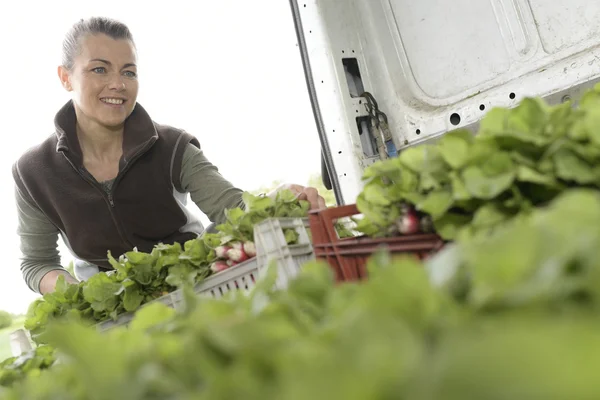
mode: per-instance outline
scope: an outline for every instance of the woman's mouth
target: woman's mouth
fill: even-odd
[[[100,101],[110,106],[119,106],[123,105],[126,100],[121,98],[101,98]]]

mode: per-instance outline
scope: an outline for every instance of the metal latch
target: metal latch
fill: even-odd
[[[380,110],[376,101],[372,94],[368,92],[365,92],[360,96],[365,98],[366,100],[365,106],[371,121],[371,127],[373,136],[375,139],[380,158],[385,159],[397,156],[397,149],[393,140],[391,132],[389,128],[387,115]]]

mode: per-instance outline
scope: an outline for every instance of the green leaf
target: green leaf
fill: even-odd
[[[95,311],[103,311],[107,310],[110,311],[116,307],[118,299],[116,294],[121,290],[121,284],[113,281],[111,278],[104,273],[98,273],[88,279],[83,289],[83,295],[86,301],[90,303]]]
[[[400,173],[400,182],[395,181],[394,184],[398,186],[398,188],[404,192],[409,192],[417,190],[418,185],[419,183],[419,179],[417,174],[413,172],[406,168],[402,168],[399,173]]]
[[[376,224],[376,225],[385,226],[388,221],[386,218],[386,212],[379,207],[374,206],[365,200],[364,192],[361,192],[358,196],[356,202],[357,207],[360,212],[364,215],[364,217]]]
[[[152,264],[139,264],[132,268],[131,275],[132,279],[141,284],[146,285],[150,284],[152,280],[155,276],[155,272]]]
[[[141,252],[135,251],[131,251],[124,254],[129,262],[134,265],[143,264],[152,264],[152,256],[149,254]]]
[[[233,208],[235,209],[231,209],[225,210],[226,219],[232,224],[234,225],[238,224],[240,220],[244,217],[245,213],[241,208]]]
[[[600,177],[594,173],[593,167],[578,157],[572,152],[564,148],[560,148],[552,157],[555,167],[556,176],[561,179],[567,181],[573,181],[581,184],[600,183]]]
[[[454,200],[467,200],[471,199],[471,195],[467,189],[460,175],[456,171],[452,171],[450,174],[451,183],[452,187],[452,193]]]
[[[221,244],[221,238],[219,234],[213,233],[207,233],[205,232],[201,237],[201,238],[204,242],[207,247],[213,249],[217,247]]]
[[[427,172],[431,173],[446,172],[447,168],[447,165],[441,155],[440,151],[436,146],[428,144],[424,144],[412,147],[411,147],[401,152],[397,159],[399,163],[413,172],[418,173]]]
[[[284,232],[284,236],[287,244],[295,244],[298,242],[299,236],[295,229],[285,229]]]
[[[460,230],[467,225],[471,221],[471,217],[464,215],[453,213],[446,213],[445,215],[438,219],[434,221],[435,230],[443,239],[448,240],[453,240],[457,235]]]
[[[489,200],[495,198],[510,187],[515,179],[516,173],[513,171],[503,173],[493,176],[486,176],[482,168],[475,166],[469,166],[463,171],[462,176],[465,186],[472,196],[477,198]]]
[[[493,203],[486,203],[476,211],[474,215],[471,223],[472,227],[477,229],[482,228],[488,228],[493,227],[507,220],[510,216],[510,214],[505,213],[499,206]]]
[[[247,192],[243,193],[243,199],[247,212],[265,211],[274,206],[274,200],[266,195],[260,196],[254,196]]]
[[[513,162],[509,153],[503,152],[498,152],[493,154],[488,158],[486,162],[481,165],[482,170],[486,176],[494,177],[502,174],[515,172],[516,168]]]
[[[510,115],[508,123],[508,129],[514,129],[528,137],[538,136],[542,135],[547,122],[549,119],[549,108],[543,100],[538,98],[526,98],[521,101],[519,105],[510,111]]]
[[[187,283],[193,283],[197,274],[198,274],[198,270],[194,269],[187,265],[180,264],[180,265],[171,266],[168,270],[169,271],[168,275],[165,280],[166,283],[172,286],[177,287],[181,287]]]
[[[439,218],[444,215],[449,208],[453,205],[453,197],[451,191],[435,191],[437,192],[432,192],[427,195],[424,201],[423,201],[417,205],[418,209],[430,215],[435,220]]]
[[[205,242],[199,239],[196,239],[188,241],[184,244],[184,254],[188,256],[193,260],[198,261],[202,261],[206,259],[209,249],[206,247]]]
[[[416,173],[421,173],[425,165],[427,156],[427,146],[423,145],[424,146],[414,146],[404,150],[400,152],[398,158],[398,162],[403,166]]]
[[[496,141],[492,138],[484,136],[477,136],[474,141],[469,150],[468,156],[467,165],[472,165],[483,164],[494,154],[501,150],[500,149]]]
[[[570,150],[580,158],[585,161],[591,164],[595,164],[600,162],[600,147],[591,145],[588,143],[564,142],[564,147]]]
[[[127,265],[118,261],[114,258],[109,250],[107,253],[108,256],[108,260],[111,265],[118,273],[126,275],[131,265]]]
[[[578,118],[578,110],[573,110],[572,106],[569,102],[565,102],[549,108],[550,109],[548,122],[545,127],[545,134],[555,139],[569,135],[573,124]]]
[[[387,198],[385,189],[383,187],[376,184],[370,184],[365,186],[362,193],[366,202],[381,206],[386,206],[390,204],[390,200],[391,199]]]
[[[539,157],[532,155],[524,154],[523,152],[516,150],[518,151],[514,151],[510,152],[510,156],[513,162],[518,165],[523,165],[531,168],[535,168]]]
[[[600,112],[598,108],[600,105],[600,99],[597,99],[594,103],[594,107],[588,110],[585,114],[581,121],[582,124],[587,133],[587,137],[589,138],[591,143],[596,146],[600,146],[600,128],[598,124],[600,124]]]
[[[154,326],[156,326],[172,320],[176,315],[176,311],[173,309],[161,303],[156,302],[143,307],[136,313],[129,326],[131,330],[141,331],[145,331]]]
[[[138,286],[134,284],[129,286],[125,288],[123,299],[123,304],[125,311],[132,312],[138,309],[142,303],[144,296],[142,295]]]
[[[397,158],[389,158],[372,164],[366,167],[364,171],[362,176],[362,180],[366,181],[370,181],[372,179],[379,179],[383,177],[387,178],[393,181],[399,180],[403,169],[399,159]]]
[[[376,236],[380,231],[380,227],[374,224],[370,219],[366,218],[360,218],[352,219],[356,224],[355,230],[364,234],[368,236]]]
[[[544,134],[544,129],[548,120],[548,108],[541,99],[533,99],[529,98],[523,100],[515,109],[495,108],[490,110],[482,120],[480,129],[482,135],[493,137],[500,141],[503,147],[509,149],[517,149],[525,144],[529,144],[535,147],[547,145],[552,139]]]
[[[278,203],[294,203],[297,201],[296,194],[290,190],[288,189],[284,189],[282,190],[278,190],[276,195],[276,199],[275,202]]]
[[[453,131],[446,134],[441,138],[438,144],[441,155],[443,158],[452,168],[457,169],[461,168],[468,160],[468,155],[470,147],[470,143],[473,141],[472,136],[467,130],[458,130],[457,131]]]
[[[553,176],[545,174],[540,173],[534,169],[524,165],[519,165],[517,171],[517,180],[523,182],[529,182],[539,184],[546,186],[555,188],[559,188],[560,185]]]
[[[179,263],[180,261],[180,254],[165,254],[167,255],[160,256],[157,260],[153,267],[154,274],[158,274],[165,267],[175,265]]]
[[[64,294],[68,289],[70,285],[66,280],[64,275],[60,274],[57,278],[55,288],[55,292]]]
[[[418,191],[422,193],[426,193],[432,190],[437,190],[442,188],[442,185],[440,181],[436,179],[434,175],[428,172],[424,172],[420,177]]]

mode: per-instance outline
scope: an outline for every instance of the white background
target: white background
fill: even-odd
[[[244,190],[254,190],[275,180],[306,184],[310,175],[320,171],[320,146],[307,92],[290,9],[286,0],[145,1],[82,1],[64,0],[58,3],[35,0],[0,4],[1,91],[0,104],[1,133],[4,139],[4,153],[0,160],[0,186],[2,190],[0,213],[3,263],[0,278],[0,308],[15,313],[24,312],[31,301],[37,297],[24,283],[19,267],[20,252],[16,224],[11,166],[23,151],[45,139],[52,132],[54,114],[70,97],[62,88],[56,74],[64,34],[78,19],[93,16],[106,16],[124,21],[132,31],[138,50],[140,89],[138,100],[157,122],[182,128],[197,136],[207,156],[225,177]],[[64,266],[70,261],[70,255],[62,252]]]

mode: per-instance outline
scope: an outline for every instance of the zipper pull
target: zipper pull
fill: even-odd
[[[111,206],[112,207],[114,207],[114,200],[112,194],[113,193],[108,193],[108,199]]]

